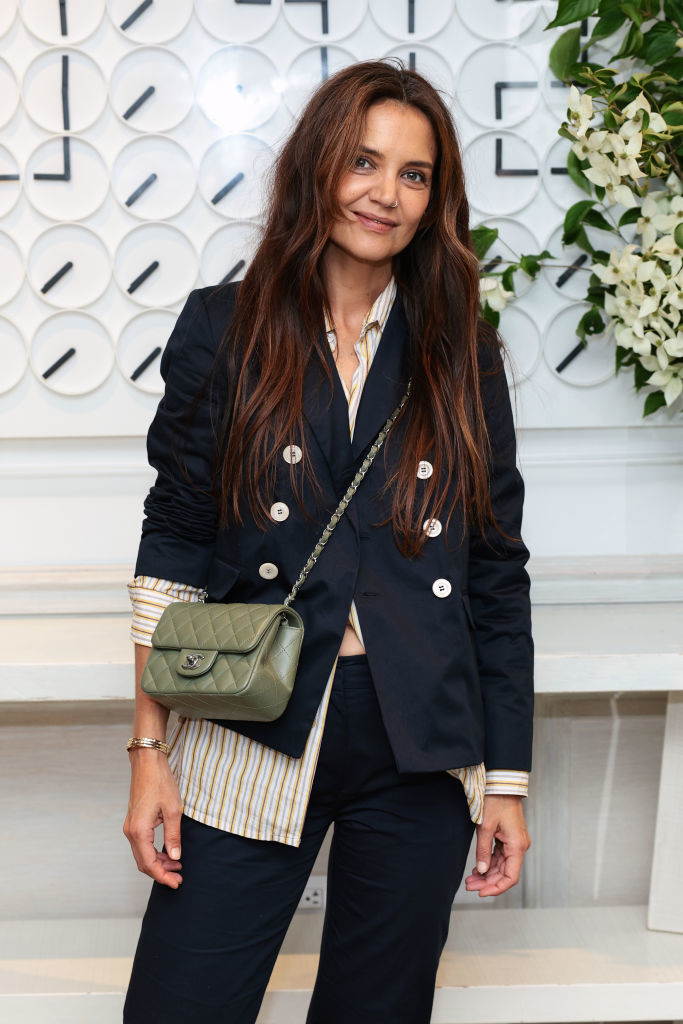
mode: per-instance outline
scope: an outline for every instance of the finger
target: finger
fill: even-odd
[[[511,855],[507,857],[503,871],[499,873],[497,877],[491,879],[490,886],[488,884],[480,889],[480,895],[498,894],[508,890],[513,886],[518,883],[521,873],[523,854]]]

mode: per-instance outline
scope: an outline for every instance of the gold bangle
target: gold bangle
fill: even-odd
[[[171,747],[168,744],[160,740],[154,738],[133,736],[129,738],[126,744],[126,750],[136,747],[146,747],[161,750],[164,754],[169,755]]]

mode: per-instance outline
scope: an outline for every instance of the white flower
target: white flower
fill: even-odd
[[[608,131],[592,131],[581,138],[572,144],[572,149],[579,159],[584,159],[589,157],[592,152],[601,152],[606,139],[608,135]]]
[[[480,288],[480,299],[482,303],[487,302],[492,309],[500,312],[506,308],[508,298],[514,295],[514,291],[509,291],[502,286],[500,279],[493,277],[481,277],[479,282]]]
[[[649,117],[648,133],[666,133],[668,130],[666,123],[661,115],[652,111],[651,106],[645,95],[641,92],[630,104],[623,108],[623,114],[634,122],[638,122],[642,123],[642,115],[639,111],[644,111],[648,113]],[[630,137],[632,130],[630,126],[626,127],[629,122],[625,122],[620,129],[620,133],[625,137]],[[636,131],[640,131],[640,126],[637,126]]]
[[[683,182],[672,169],[668,176],[665,183],[668,190],[678,195],[683,194]]]
[[[592,98],[585,94],[580,94],[576,86],[572,85],[569,90],[568,103],[568,119],[571,123],[571,129],[578,138],[583,137],[594,115],[592,102]]]
[[[628,118],[634,118],[637,111],[644,110],[650,113],[651,111],[651,106],[649,102],[642,91],[641,91],[637,97],[630,103],[622,109],[622,113]]]
[[[662,369],[654,372],[646,383],[656,385],[663,389],[665,400],[667,406],[671,405],[683,390],[683,378],[673,370],[669,369]]]

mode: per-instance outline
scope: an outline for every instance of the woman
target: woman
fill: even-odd
[[[478,263],[473,252],[459,147],[447,106],[420,74],[375,60],[343,69],[317,89],[276,160],[263,240],[242,284],[192,291],[167,345],[161,365],[167,388],[148,435],[148,452],[159,477],[149,494],[132,591],[138,682],[155,622],[171,599],[277,603],[286,595],[376,435],[412,380],[409,400],[295,602],[306,629],[293,695],[284,714],[271,724],[179,719],[168,750],[131,745],[131,798],[124,828],[139,868],[154,879],[133,967],[124,1021],[255,1022],[275,958],[329,825],[334,825],[321,956],[307,1024],[430,1021],[437,967],[475,826],[478,864],[465,883],[482,896],[500,894],[518,881],[528,838],[522,808],[531,764],[533,661],[526,548],[520,536],[524,486],[516,465],[515,435],[499,337],[479,318]],[[168,714],[137,685],[134,737],[164,741]],[[164,849],[154,849],[154,827],[164,822]]]

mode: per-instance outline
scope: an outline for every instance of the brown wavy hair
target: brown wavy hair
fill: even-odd
[[[503,348],[502,338],[479,317],[479,267],[469,231],[469,214],[459,142],[448,106],[428,80],[394,60],[373,60],[353,64],[330,77],[314,92],[273,164],[264,228],[258,249],[238,289],[233,316],[219,348],[213,372],[229,390],[219,425],[214,487],[221,528],[243,521],[244,502],[259,528],[265,529],[275,484],[278,451],[303,434],[302,405],[304,370],[312,358],[332,377],[321,346],[325,344],[323,308],[327,301],[321,270],[321,257],[329,238],[332,220],[343,215],[337,199],[339,186],[361,148],[366,112],[376,102],[394,100],[423,112],[432,126],[438,150],[428,206],[413,240],[393,259],[393,272],[402,295],[412,340],[412,394],[400,417],[406,421],[398,467],[385,484],[393,495],[391,519],[397,544],[406,557],[418,556],[427,537],[421,525],[426,518],[439,518],[447,501],[450,478],[458,480],[448,511],[448,522],[459,500],[463,506],[463,521],[475,521],[482,532],[488,519],[504,537],[509,537],[495,521],[490,499],[487,466],[491,454],[479,387],[478,344]],[[417,500],[416,452],[428,454],[435,470]],[[321,493],[304,445],[303,472],[315,495]],[[300,478],[290,468],[294,496],[306,516]]]

